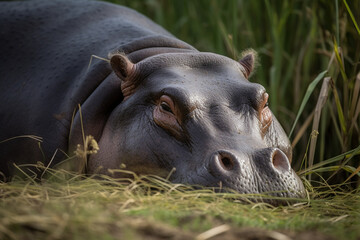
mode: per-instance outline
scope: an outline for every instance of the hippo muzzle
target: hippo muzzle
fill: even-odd
[[[222,187],[229,188],[241,193],[267,193],[274,196],[287,197],[303,197],[305,193],[302,183],[295,173],[291,168],[290,163],[286,155],[279,148],[267,148],[256,152],[252,155],[238,156],[228,151],[221,150],[213,154],[209,161],[208,170],[211,175],[217,180],[221,180]],[[293,183],[292,186],[288,184]]]

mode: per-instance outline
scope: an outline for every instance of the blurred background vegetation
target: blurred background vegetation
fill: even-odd
[[[290,136],[294,149],[293,166],[298,170],[308,168],[315,164],[315,170],[310,173],[320,173],[320,177],[335,179],[337,183],[346,181],[349,176],[358,174],[359,160],[359,119],[360,103],[359,99],[360,73],[360,33],[358,27],[360,20],[360,0],[347,1],[335,0],[290,0],[278,1],[260,0],[256,1],[236,0],[190,0],[181,1],[175,0],[110,0],[111,2],[125,5],[144,14],[165,28],[178,38],[191,44],[201,51],[215,52],[237,60],[244,49],[253,48],[259,53],[259,67],[250,80],[264,85],[270,95],[270,107]],[[324,77],[332,77],[323,84],[323,95],[320,91]],[[358,178],[351,178],[356,181],[355,186],[359,184]],[[312,82],[318,75],[320,81]],[[299,120],[294,125],[297,114]],[[327,98],[319,98],[328,94]],[[313,87],[307,88],[313,82]]]

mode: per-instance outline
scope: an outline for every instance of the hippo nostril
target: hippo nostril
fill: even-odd
[[[272,154],[272,163],[274,167],[278,170],[283,172],[288,171],[290,171],[290,166],[289,161],[285,154],[280,150],[279,149],[275,149]]]
[[[236,155],[228,151],[224,150],[219,150],[221,151],[214,152],[211,156],[210,160],[208,163],[208,167],[210,174],[222,181],[232,175],[238,175],[240,171],[240,167],[239,160]]]
[[[220,156],[220,164],[225,170],[230,171],[234,168],[234,162],[231,158],[224,156]]]

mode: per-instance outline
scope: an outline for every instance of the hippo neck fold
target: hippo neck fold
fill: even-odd
[[[139,62],[149,57],[165,53],[173,53],[194,52],[198,52],[198,50],[186,43],[182,41],[177,39],[171,38],[161,35],[148,36],[141,38],[135,40],[131,42],[121,46],[118,51],[125,53],[130,60],[134,63]]]

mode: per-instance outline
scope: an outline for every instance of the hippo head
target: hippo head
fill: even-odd
[[[124,99],[112,112],[106,123],[99,142],[100,152],[89,157],[88,172],[107,173],[107,169],[125,168],[138,174],[153,174],[165,177],[174,169],[170,177],[172,182],[235,190],[240,193],[269,193],[275,196],[294,197],[304,197],[305,191],[302,183],[291,167],[292,150],[286,134],[268,107],[268,95],[263,86],[247,81],[255,63],[252,52],[238,62],[216,54],[192,52],[194,53],[169,53],[152,56],[134,64],[123,54],[113,54],[110,61],[115,77],[122,79],[121,88]]]

